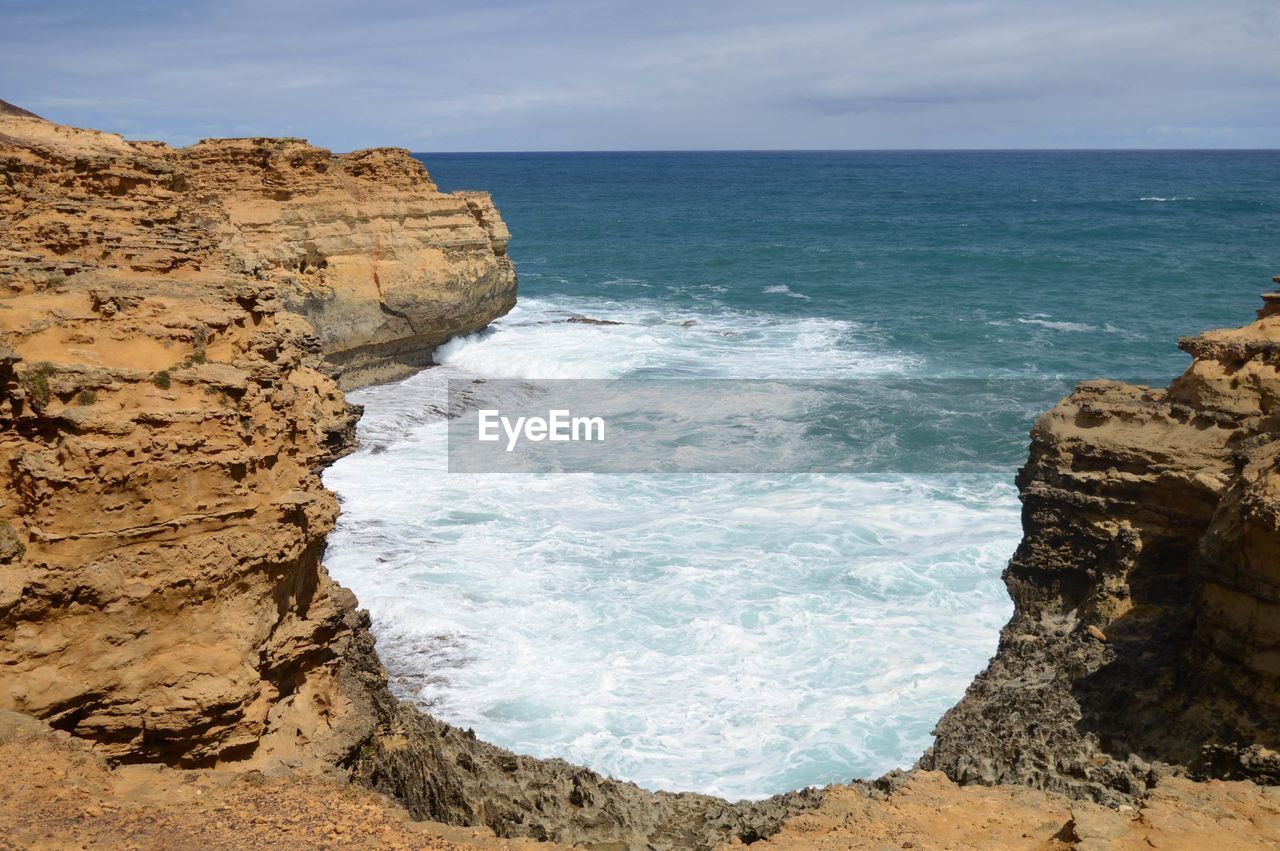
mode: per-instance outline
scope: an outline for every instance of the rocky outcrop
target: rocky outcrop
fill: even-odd
[[[431,352],[450,337],[475,332],[512,308],[516,295],[515,270],[505,251],[510,235],[486,192],[440,193],[420,163],[402,149],[374,149],[336,156],[299,140],[235,139],[204,141],[182,152],[187,191],[215,196],[224,215],[225,241],[236,265],[246,273],[273,286],[286,308],[307,318],[342,390],[401,378],[431,363]]]
[[[364,783],[397,796],[415,817],[490,826],[501,835],[680,849],[763,835],[821,796],[813,791],[736,807],[710,796],[655,794],[564,763],[519,757],[438,722],[391,697],[364,616],[352,595],[330,580],[320,561],[338,506],[318,478],[323,467],[351,448],[358,410],[346,403],[339,386],[392,377],[427,361],[429,350],[451,334],[472,330],[511,306],[515,281],[505,250],[507,233],[486,194],[442,195],[407,152],[380,150],[336,156],[293,140],[213,140],[182,150],[56,125],[8,110],[0,118],[0,677],[0,708],[31,715],[89,742],[112,764],[151,762],[201,768],[343,767]]]
[[[516,276],[506,250],[509,234],[487,193],[440,193],[418,160],[402,149],[373,149],[338,156],[295,139],[221,139],[175,150],[158,143],[128,142],[114,135],[53,125],[12,108],[0,116],[0,165],[6,186],[0,209],[6,229],[0,236],[0,274],[12,292],[53,290],[71,280],[82,289],[88,272],[98,287],[135,286],[145,277],[238,284],[271,293],[283,308],[307,319],[325,358],[324,370],[344,389],[400,378],[430,363],[431,350],[452,336],[476,331],[515,305]]]
[[[28,713],[95,742],[111,760],[197,765],[302,751],[334,759],[368,734],[371,722],[336,685],[337,662],[352,631],[354,600],[325,576],[318,560],[338,505],[318,480],[320,468],[351,446],[357,414],[325,372],[321,346],[307,320],[283,310],[274,282],[245,273],[227,244],[232,232],[217,200],[196,187],[179,152],[10,114],[0,120],[0,566],[0,707]]]
[[[406,811],[382,795],[352,785],[337,771],[305,774],[282,767],[266,770],[176,769],[160,765],[110,765],[86,743],[26,715],[0,710],[0,761],[17,768],[0,774],[0,842],[5,848],[56,851],[73,848],[112,849],[164,849],[373,848],[390,851],[463,851],[468,848],[508,851],[563,851],[565,846],[501,839],[482,828],[465,828],[412,820]]]
[[[1145,798],[1115,809],[1021,786],[958,786],[939,772],[916,771],[890,791],[870,788],[865,784],[832,788],[819,808],[790,819],[778,833],[753,847],[757,851],[808,851],[812,849],[963,849],[1036,851],[1149,851],[1153,849],[1230,849],[1236,851],[1273,849],[1280,834],[1280,800],[1273,790],[1242,782],[1193,782],[1184,778],[1170,778]]]
[[[1280,294],[1267,294],[1257,321],[1243,328],[1212,332],[1180,341],[1195,361],[1165,390],[1107,382],[1087,382],[1040,419],[1033,430],[1030,460],[1017,477],[1023,502],[1024,537],[1004,574],[1016,611],[1003,631],[997,656],[935,729],[936,744],[921,762],[962,782],[1013,782],[1113,803],[1143,792],[1176,766],[1198,775],[1280,781],[1280,694],[1280,320]]]
[[[338,687],[338,665],[356,622],[354,597],[330,581],[319,562],[338,504],[318,479],[322,467],[351,448],[358,410],[347,404],[333,377],[348,385],[409,370],[451,333],[473,330],[511,307],[515,284],[503,226],[486,195],[442,195],[407,151],[377,150],[338,156],[295,140],[211,140],[184,150],[51,124],[7,105],[0,117],[0,622],[0,706],[28,713],[93,741],[112,760],[197,765],[298,754],[334,761],[368,736],[374,721],[363,696]]]

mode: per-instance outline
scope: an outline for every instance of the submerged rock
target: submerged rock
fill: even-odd
[[[568,323],[581,324],[587,324],[601,326],[615,326],[625,324],[617,321],[594,318],[579,314],[575,314],[564,321]]]

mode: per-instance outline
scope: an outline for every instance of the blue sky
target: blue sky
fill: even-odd
[[[0,97],[57,121],[185,144],[210,135],[292,135],[338,150],[392,144],[420,151],[787,148],[1144,147],[1280,147],[1280,2],[1148,0],[967,0],[960,2],[825,0],[648,0],[471,0],[466,3],[304,0],[184,0],[113,2],[109,0],[0,0]]]

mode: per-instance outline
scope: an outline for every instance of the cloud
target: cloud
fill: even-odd
[[[209,135],[296,134],[338,149],[390,143],[431,150],[670,148],[752,148],[1168,146],[1279,145],[1280,15],[1263,2],[1140,0],[1125,3],[1028,0],[875,3],[844,0],[701,2],[594,0],[505,0],[471,3],[309,0],[148,2],[3,0],[6,25],[0,32],[0,96],[61,121],[183,143]]]

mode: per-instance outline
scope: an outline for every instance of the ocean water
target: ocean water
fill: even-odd
[[[1099,152],[829,153],[423,154],[442,189],[489,189],[511,228],[521,293],[519,306],[485,332],[444,345],[435,368],[405,381],[352,394],[366,408],[359,451],[327,471],[344,509],[325,561],[369,610],[397,692],[489,740],[524,753],[568,759],[645,786],[749,798],[908,767],[930,741],[929,730],[990,656],[1012,607],[998,577],[1020,534],[1014,474],[1025,453],[1030,420],[1076,380],[1106,376],[1163,382],[1186,366],[1177,337],[1248,320],[1280,264],[1280,154],[1272,152]],[[882,462],[866,472],[751,475],[472,475],[446,472],[445,385],[448,379],[642,378],[800,379],[831,383],[823,410],[840,409],[850,388],[884,380],[926,389],[930,428],[880,442]],[[991,403],[995,418],[976,417],[964,389],[975,379],[1035,379]],[[622,324],[565,323],[575,313]]]

